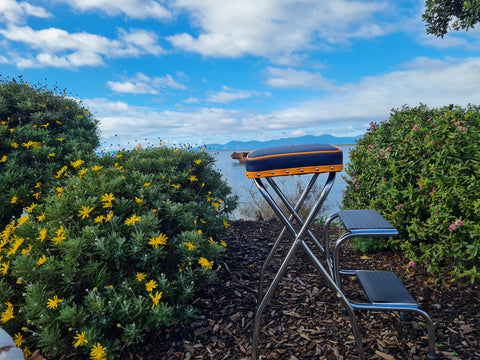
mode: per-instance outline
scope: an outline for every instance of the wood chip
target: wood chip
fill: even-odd
[[[376,354],[380,356],[384,359],[387,360],[395,360],[395,357],[391,355],[384,353],[378,350],[376,350],[375,353]]]

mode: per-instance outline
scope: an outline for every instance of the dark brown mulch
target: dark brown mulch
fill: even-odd
[[[227,253],[222,262],[218,281],[200,295],[195,305],[199,310],[199,318],[188,326],[178,326],[151,331],[143,345],[128,350],[124,359],[162,360],[191,359],[250,359],[251,341],[259,273],[264,260],[277,236],[281,227],[277,222],[256,222],[239,220],[233,223],[230,235],[225,239],[228,244]],[[325,285],[316,269],[299,252],[265,311],[260,334],[260,359],[354,359],[358,357],[348,318],[342,312],[340,304],[331,290]],[[435,283],[422,266],[418,265],[413,269],[407,268],[407,261],[399,253],[385,252],[368,254],[362,258],[362,254],[347,251],[343,257],[345,266],[368,267],[395,271],[423,309],[429,313],[436,325],[436,344],[444,359],[480,359],[480,290],[478,285],[474,286],[457,283]],[[359,312],[359,318],[367,359],[425,359],[427,349],[426,332],[421,319],[415,317],[402,322],[397,313],[381,313]],[[277,270],[279,263],[277,258],[272,267]]]

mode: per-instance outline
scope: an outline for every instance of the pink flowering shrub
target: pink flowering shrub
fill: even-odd
[[[424,263],[431,273],[456,279],[466,277],[473,282],[480,279],[480,270],[475,267],[480,261],[480,107],[472,106],[465,108],[454,106],[432,109],[422,105],[415,108],[406,107],[393,111],[389,119],[379,124],[372,123],[364,137],[358,141],[347,166],[347,189],[344,195],[343,206],[351,209],[372,208],[377,210],[389,220],[401,233],[398,239],[389,239],[375,245],[403,250],[409,260]],[[358,248],[366,247],[357,243]]]

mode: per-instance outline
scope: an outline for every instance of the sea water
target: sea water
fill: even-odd
[[[209,153],[216,159],[216,168],[222,174],[223,178],[232,189],[233,193],[239,196],[239,207],[231,216],[232,219],[249,218],[249,216],[241,213],[241,208],[250,207],[255,200],[260,201],[261,196],[253,181],[245,176],[245,164],[242,164],[237,160],[231,158],[232,151],[216,151]],[[321,218],[335,213],[340,209],[343,195],[342,191],[346,189],[346,184],[343,178],[347,174],[343,171],[336,175],[334,184],[319,214]],[[306,175],[297,176],[284,176],[275,179],[278,185],[287,196],[295,194],[300,180],[303,189],[310,180],[312,175]],[[327,174],[321,174],[317,180],[317,192],[320,192],[328,176]],[[343,160],[344,164],[348,162],[349,152],[353,146],[339,146],[343,152]],[[252,212],[250,218],[255,217]]]

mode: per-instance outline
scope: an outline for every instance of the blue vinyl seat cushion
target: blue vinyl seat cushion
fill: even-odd
[[[294,175],[313,173],[334,172],[342,171],[343,167],[343,154],[341,149],[337,146],[326,144],[302,144],[300,145],[291,145],[272,147],[256,150],[248,154],[246,161],[246,176],[250,178],[273,177],[277,176]]]

